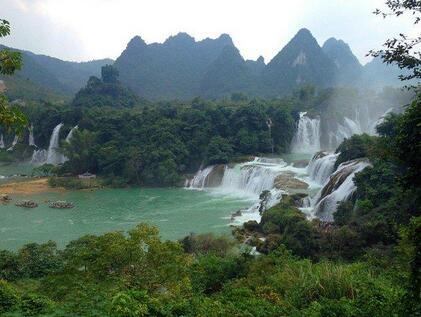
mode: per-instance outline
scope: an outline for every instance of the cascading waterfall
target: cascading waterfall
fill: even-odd
[[[393,112],[394,109],[393,108],[389,108],[386,112],[377,119],[372,125],[370,129],[371,134],[376,134],[376,127],[382,123],[383,123],[385,119],[389,113]]]
[[[313,214],[325,221],[333,221],[333,213],[336,211],[338,203],[349,199],[356,190],[356,186],[353,180],[356,174],[371,165],[367,159],[357,159],[348,162],[342,163],[334,173],[330,177],[328,182],[319,192],[312,201],[313,207],[314,205]]]
[[[362,134],[362,130],[360,124],[357,122],[353,120],[346,117],[344,119],[345,124],[349,131],[349,135],[351,136],[355,134]]]
[[[289,165],[279,158],[256,158],[252,161],[234,165],[216,166],[210,166],[199,170],[193,179],[185,182],[186,187],[193,189],[203,189],[209,187],[208,185],[213,183],[211,179],[220,166],[223,168],[223,174],[217,187],[213,186],[212,192],[220,194],[249,199],[255,202],[251,207],[241,211],[242,216],[236,217],[235,223],[240,224],[249,220],[260,221],[260,203],[259,196],[264,191],[268,191],[265,201],[265,208],[269,208],[277,204],[282,198],[283,190],[276,188],[275,183],[277,176],[285,173],[289,173],[300,170]]]
[[[214,166],[208,166],[207,168],[201,169],[197,172],[192,180],[187,182],[185,186],[193,189],[202,189],[205,187],[207,179],[212,170],[213,170]]]
[[[15,135],[13,141],[11,145],[7,150],[8,151],[12,151],[17,143],[18,141],[18,137],[19,136]]]
[[[4,138],[2,133],[0,136],[0,149],[4,149],[5,147]]]
[[[78,129],[78,125],[77,125],[71,129],[65,139],[65,142],[70,143],[71,140],[75,131]],[[61,159],[61,164],[62,164],[68,161],[69,160],[66,156],[62,154]]]
[[[333,171],[336,160],[340,153],[335,153],[319,152],[314,155],[309,164],[307,168],[307,172],[311,180],[323,186],[328,180]]]
[[[68,159],[64,155],[58,151],[59,147],[59,134],[62,127],[64,123],[59,123],[54,129],[50,138],[50,142],[49,146],[48,151],[43,149],[35,149],[32,156],[31,164],[36,165],[50,164],[57,165],[65,163]],[[76,129],[78,129],[78,126],[74,126],[69,132],[65,139],[66,142],[70,142],[71,139]]]
[[[291,152],[296,153],[312,153],[316,152],[320,150],[320,118],[312,119],[308,117],[306,112],[300,112],[300,118],[298,123],[297,130],[292,141]]]
[[[283,170],[287,165],[283,160],[262,158],[256,158],[255,161],[238,164],[233,167],[226,166],[225,169],[220,188],[224,190],[224,192],[242,195],[248,195],[257,197],[265,190],[271,190],[274,186],[275,179]]]
[[[71,129],[66,137],[65,141],[68,143],[69,143],[74,133],[78,128],[78,125],[77,125]]]
[[[29,132],[29,137],[28,142],[29,146],[33,146],[37,147],[36,146],[33,133],[33,125],[32,125],[28,128]]]
[[[48,151],[44,149],[40,149],[38,150],[34,150],[31,160],[31,164],[33,165],[37,165],[37,166],[45,164],[47,160],[48,155]]]
[[[59,152],[58,153],[59,145],[59,137],[60,129],[62,128],[63,124],[64,123],[59,123],[54,129],[51,136],[48,150],[46,163],[49,164],[57,165],[62,163],[63,159],[63,155]]]

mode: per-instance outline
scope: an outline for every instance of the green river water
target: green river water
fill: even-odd
[[[129,188],[127,189],[109,189],[90,191],[70,191],[62,193],[47,193],[28,195],[11,195],[12,201],[8,204],[0,204],[0,249],[15,250],[27,243],[34,242],[42,243],[51,240],[56,241],[60,247],[64,247],[69,241],[76,239],[86,234],[100,234],[111,231],[118,230],[128,231],[142,222],[157,226],[160,230],[161,237],[165,239],[179,239],[191,233],[230,233],[230,216],[234,211],[251,205],[252,201],[242,198],[226,196],[210,191],[187,190],[182,188]],[[28,165],[0,165],[0,175],[9,176],[16,174],[23,174],[30,175],[32,168]],[[64,200],[74,203],[75,207],[71,209],[52,209],[48,207],[47,201],[56,201]],[[32,199],[40,205],[33,209],[27,209],[15,206],[16,200]],[[0,179],[0,183],[24,180],[18,178]]]
[[[0,205],[0,249],[9,249],[14,250],[29,242],[45,242],[49,240],[55,240],[61,248],[68,242],[86,234],[99,234],[115,230],[128,230],[143,222],[157,226],[163,239],[177,239],[185,236],[192,232],[197,233],[213,232],[218,233],[230,233],[230,214],[240,208],[250,206],[251,202],[246,200],[218,195],[203,191],[187,190],[179,188],[132,188],[130,189],[109,189],[93,191],[74,191],[62,193],[48,193],[33,195],[29,197],[11,195],[14,201],[5,205]],[[71,209],[50,209],[45,200],[66,200],[74,203],[75,207]],[[15,200],[29,198],[39,203],[39,207],[32,209],[25,209],[14,205]]]
[[[0,249],[15,250],[27,243],[34,242],[41,243],[50,240],[56,241],[60,247],[64,247],[69,241],[76,239],[86,234],[100,234],[111,231],[120,230],[126,231],[132,229],[139,223],[144,222],[157,226],[160,230],[161,237],[165,239],[179,239],[191,233],[230,233],[231,214],[239,209],[251,206],[255,201],[241,197],[229,196],[217,191],[206,191],[188,190],[181,188],[130,188],[128,189],[109,189],[90,191],[70,191],[62,193],[45,193],[26,196],[11,195],[13,201],[5,205],[0,204]],[[16,174],[23,174],[30,175],[32,167],[27,164],[20,165],[0,165],[0,175],[9,176]],[[65,200],[71,202],[76,206],[72,209],[52,209],[48,207],[47,201],[56,201]],[[33,209],[27,209],[15,206],[15,201],[24,199],[30,199],[35,201],[40,205]],[[8,181],[19,181],[19,178],[0,179],[0,183]],[[301,159],[305,157],[285,157],[286,161]]]

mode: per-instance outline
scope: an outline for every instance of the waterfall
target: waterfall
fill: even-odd
[[[383,123],[386,117],[389,113],[393,112],[393,108],[389,108],[386,112],[379,117],[372,125],[370,129],[371,134],[377,134],[376,127],[382,123]]]
[[[314,155],[309,164],[307,168],[307,172],[311,180],[321,185],[323,185],[326,183],[333,171],[336,160],[339,155],[339,153],[334,154],[325,152],[319,152]]]
[[[62,163],[63,159],[63,155],[62,154],[58,152],[59,146],[59,136],[60,130],[63,125],[63,123],[59,123],[54,129],[51,136],[48,150],[46,163],[49,164],[57,165]]]
[[[360,124],[357,122],[353,120],[346,117],[344,119],[345,124],[349,131],[350,136],[354,135],[355,134],[362,134],[362,130]]]
[[[0,149],[4,149],[5,147],[3,134],[1,134],[0,137]]]
[[[8,151],[12,151],[17,143],[18,141],[18,136],[16,135],[15,134],[14,139],[11,145],[7,150]]]
[[[300,118],[298,124],[297,130],[293,138],[291,148],[291,152],[296,153],[313,153],[320,150],[320,118],[312,119],[308,117],[306,112],[300,112]]]
[[[47,150],[43,149],[38,149],[40,150],[34,150],[31,160],[31,164],[39,166],[40,165],[42,165],[46,163],[48,154]]]
[[[70,143],[71,140],[75,131],[78,129],[78,125],[77,125],[71,129],[65,139],[65,142]],[[69,160],[66,156],[62,154],[61,161],[62,164],[68,161]]]
[[[333,221],[333,213],[336,211],[338,203],[349,199],[356,190],[356,186],[353,181],[355,174],[362,171],[362,170],[371,165],[367,159],[357,159],[348,162],[342,163],[335,172],[331,175],[327,184],[323,187],[312,201],[313,207],[314,205],[313,214],[326,221]]]
[[[197,189],[202,189],[205,187],[207,179],[209,175],[212,171],[214,167],[215,166],[209,166],[207,167],[199,170],[191,181],[186,183],[187,186],[186,187]]]
[[[29,138],[28,142],[29,146],[33,146],[37,147],[36,146],[33,133],[33,125],[32,125],[28,128],[29,132]]]
[[[77,125],[71,129],[68,134],[65,140],[68,143],[70,143],[70,141],[74,133],[78,128],[78,125]]]
[[[256,158],[255,161],[238,164],[232,167],[226,166],[220,187],[224,192],[257,197],[265,190],[270,190],[274,188],[275,178],[282,173],[283,169],[288,165],[284,161],[277,159]]]

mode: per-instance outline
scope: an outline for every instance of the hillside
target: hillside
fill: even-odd
[[[79,89],[83,87],[90,76],[100,76],[101,66],[112,63],[112,59],[105,59],[86,62],[73,62],[65,61],[52,57],[44,55],[38,55],[31,52],[0,46],[0,49],[7,49],[21,52],[23,60],[23,66],[21,70],[15,73],[13,77],[5,76],[1,78],[6,82],[6,86],[10,86],[12,90],[10,93],[15,97],[22,98],[26,96],[25,94],[19,94],[21,90],[27,90],[27,86],[38,87],[43,91],[50,91],[60,95],[65,95],[70,96],[76,93]]]
[[[356,58],[349,45],[340,39],[330,38],[321,47],[308,29],[301,29],[279,53],[267,65],[262,56],[255,60],[245,60],[235,46],[230,36],[225,33],[215,39],[208,38],[198,41],[186,33],[182,33],[169,37],[165,42],[147,44],[141,37],[136,36],[128,43],[126,48],[114,63],[114,67],[119,71],[121,84],[129,88],[140,97],[151,100],[169,100],[173,99],[186,100],[199,96],[210,99],[228,97],[233,93],[242,93],[249,96],[268,97],[278,97],[290,94],[302,86],[312,85],[318,88],[345,86],[367,89],[380,89],[385,86],[401,86],[398,76],[401,72],[397,67],[384,64],[375,59],[364,66]],[[2,78],[11,89],[8,93],[15,98],[26,98],[39,88],[40,96],[32,96],[37,99],[43,99],[46,91],[62,96],[70,97],[82,88],[91,76],[100,77],[101,66],[113,63],[110,59],[96,60],[88,62],[70,62],[43,55],[39,55],[22,50],[24,66],[13,78]]]

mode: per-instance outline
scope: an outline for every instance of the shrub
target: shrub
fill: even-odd
[[[41,314],[49,312],[53,307],[53,302],[46,297],[41,295],[35,294],[28,294],[22,297],[21,309],[24,315],[27,316],[37,316]]]
[[[16,290],[8,283],[4,280],[0,280],[0,314],[3,313],[11,311],[15,308],[16,308],[19,303],[19,297]]]

